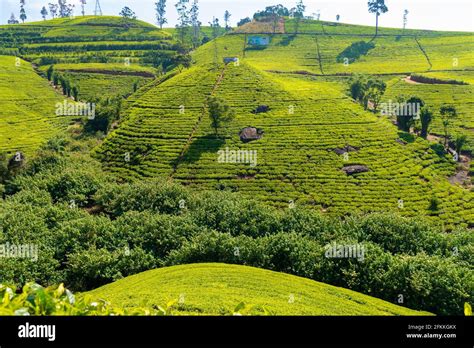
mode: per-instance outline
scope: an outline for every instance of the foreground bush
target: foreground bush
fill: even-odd
[[[71,291],[65,289],[62,284],[58,287],[45,288],[37,284],[31,283],[25,285],[19,294],[15,293],[14,289],[5,285],[0,284],[0,316],[82,316],[141,315],[164,315],[169,314],[172,303],[165,309],[158,307],[155,309],[145,309],[135,308],[131,310],[112,307],[108,302],[104,301],[92,302],[90,298],[86,297],[78,300]]]
[[[37,259],[0,257],[0,282],[15,284],[18,288],[31,281],[47,285],[63,283],[75,291],[86,291],[136,273],[161,266],[203,262],[218,262],[253,266],[288,273],[347,288],[395,303],[401,294],[407,307],[442,314],[462,314],[464,302],[471,302],[474,295],[473,266],[474,236],[471,231],[462,229],[448,233],[422,219],[408,219],[395,214],[374,214],[336,218],[303,208],[277,210],[255,201],[244,199],[238,195],[224,192],[197,193],[169,181],[149,180],[125,184],[114,183],[93,160],[72,156],[65,162],[61,141],[48,145],[47,154],[34,160],[17,176],[5,184],[6,198],[0,201],[0,244],[34,244],[38,249]],[[365,248],[364,259],[346,258],[328,258],[325,254],[325,246],[334,244],[357,245]]]

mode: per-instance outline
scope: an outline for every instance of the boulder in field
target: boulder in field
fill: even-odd
[[[346,153],[352,152],[356,152],[360,150],[359,148],[351,146],[352,145],[348,145],[343,148],[337,148],[333,150],[336,154],[340,155],[344,155]]]
[[[362,173],[369,172],[369,168],[367,166],[363,165],[352,165],[348,166],[345,166],[342,170],[348,175],[353,175]]]
[[[239,135],[242,142],[246,143],[257,140],[261,139],[263,137],[264,131],[260,129],[258,129],[254,127],[247,127],[242,130]]]

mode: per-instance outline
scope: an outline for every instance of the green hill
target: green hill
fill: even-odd
[[[150,63],[150,55],[159,53],[164,60],[174,56],[179,46],[171,34],[152,25],[141,21],[108,16],[99,17],[91,16],[85,16],[72,19],[62,18],[19,25],[0,26],[0,54],[18,55],[39,66],[40,70],[44,72],[52,65],[75,86],[79,89],[79,98],[83,101],[89,101],[99,96],[105,97],[118,95],[127,96],[133,93],[134,89],[147,83],[159,73]]]
[[[47,81],[38,76],[29,63],[23,60],[18,60],[14,57],[8,56],[0,56],[0,103],[1,107],[0,112],[0,152],[12,153],[19,151],[32,155],[39,145],[51,137],[61,129],[65,128],[69,121],[66,117],[56,115],[56,103],[65,101],[63,97],[50,88]]]
[[[294,276],[250,267],[220,264],[196,264],[158,269],[131,276],[87,293],[94,299],[106,299],[115,305],[128,308],[156,306],[165,304],[172,300],[179,300],[179,304],[175,313],[185,315],[219,315],[232,313],[240,302],[255,306],[254,314],[260,313],[257,307],[263,307],[274,315],[424,315],[429,313],[411,310],[359,293]]]
[[[417,41],[432,40],[438,44],[430,47],[434,57],[453,50],[455,39],[459,40],[459,65],[445,72],[456,74],[458,68],[470,74],[474,61],[468,53],[474,43],[470,33],[418,32],[419,38],[408,35],[399,38],[400,33],[390,31],[375,40],[375,49],[348,66],[337,62],[337,56],[351,43],[372,38],[367,30],[358,36],[344,30],[338,35],[320,34],[274,35],[266,48],[245,47],[249,34],[232,34],[224,36],[199,48],[193,56],[197,65],[129,100],[129,110],[119,129],[112,134],[96,152],[109,170],[125,178],[150,177],[160,176],[174,179],[197,190],[214,189],[236,191],[283,208],[292,203],[310,205],[321,211],[341,215],[357,212],[396,211],[406,216],[425,215],[448,227],[459,224],[474,226],[474,194],[467,188],[450,183],[448,179],[456,174],[456,165],[451,157],[433,150],[434,143],[398,131],[389,119],[364,110],[346,95],[347,76],[353,73],[379,73],[389,86],[385,97],[394,99],[400,93],[418,93],[434,109],[444,102],[458,106],[459,116],[453,123],[452,134],[468,134],[469,148],[473,145],[472,116],[468,109],[472,102],[472,85],[461,86],[413,85],[400,80],[412,72],[427,72],[431,66]],[[225,125],[221,139],[216,139],[210,126],[206,100],[209,95],[214,95],[224,100],[236,113],[235,119]],[[258,163],[254,168],[247,163],[219,163],[218,152],[227,148],[236,151],[242,150],[257,151]],[[248,125],[262,129],[265,133],[261,140],[245,144],[239,138],[239,132]],[[342,169],[352,165],[364,165],[369,172],[348,176]],[[239,57],[239,64],[222,65],[223,57]],[[435,119],[432,130],[435,135],[441,132],[441,120]],[[349,146],[351,150],[346,158],[336,152]],[[260,106],[268,106],[269,110],[260,114],[254,111]],[[131,161],[123,160],[126,153],[130,154]],[[335,31],[346,26],[332,26]]]

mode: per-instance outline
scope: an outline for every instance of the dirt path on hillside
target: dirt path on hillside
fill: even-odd
[[[411,76],[408,76],[403,79],[403,81],[407,82],[405,83],[414,84],[421,84],[421,83],[411,80]]]
[[[472,189],[473,185],[472,180],[469,174],[470,166],[472,161],[472,157],[461,155],[459,164],[458,165],[456,174],[448,178],[449,182],[454,185],[459,185],[467,189]]]
[[[470,167],[472,160],[471,156],[461,155],[460,157],[460,161],[458,162],[458,166],[454,175],[448,177],[448,181],[453,185],[459,185],[467,189],[471,189],[473,187],[471,178],[469,174]],[[427,140],[434,143],[438,143],[443,144],[445,139],[444,137],[431,134],[427,136]],[[456,151],[450,147],[450,152],[454,153]]]

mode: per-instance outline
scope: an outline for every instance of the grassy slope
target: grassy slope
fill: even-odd
[[[336,62],[337,55],[353,42],[371,40],[373,35],[373,27],[332,23],[328,22],[304,21],[300,26],[299,32],[304,33],[296,38],[289,35],[277,35],[270,46],[262,51],[250,51],[246,53],[246,62],[260,69],[290,72],[301,71],[324,75],[357,73],[376,74],[398,74],[401,78],[413,73],[423,73],[433,71],[437,74],[441,74],[444,79],[463,80],[471,84],[467,86],[414,85],[403,82],[391,85],[386,95],[393,100],[400,94],[417,95],[426,100],[431,107],[438,109],[444,101],[456,106],[460,114],[454,122],[455,126],[453,136],[463,134],[468,136],[468,145],[465,149],[474,154],[474,116],[472,112],[474,89],[471,78],[474,74],[474,34],[465,32],[443,32],[423,30],[405,30],[390,28],[381,28],[379,37],[374,40],[375,48],[352,64],[346,65]],[[443,134],[439,118],[434,120],[433,131],[437,134]],[[294,32],[294,21],[286,21],[286,33]],[[243,47],[243,39],[239,36],[232,40],[242,42],[238,47]],[[319,62],[318,49],[321,57],[321,66]],[[236,51],[237,55],[241,56],[242,52]]]
[[[130,65],[115,63],[84,63],[80,64],[58,64],[54,65],[55,71],[61,72],[63,76],[67,77],[71,83],[79,89],[79,100],[93,100],[98,97],[119,95],[126,96],[133,93],[134,84],[137,83],[139,87],[153,80],[151,76],[156,74],[156,70],[151,67],[146,67],[131,63]],[[43,66],[40,69],[44,75],[50,66]]]
[[[218,264],[194,264],[153,270],[129,277],[87,293],[95,299],[105,298],[115,305],[127,307],[162,305],[171,300],[184,299],[184,304],[178,307],[177,313],[191,315],[217,315],[231,312],[242,301],[249,305],[263,306],[274,315],[422,315],[427,313],[410,310],[381,300],[352,291],[332,286],[295,276],[242,266]]]
[[[62,18],[13,26],[0,26],[0,46],[13,47],[19,47],[22,56],[37,64],[42,64],[41,58],[48,57],[58,59],[61,64],[56,64],[56,70],[68,70],[67,74],[73,85],[79,88],[79,99],[86,100],[99,96],[127,95],[133,92],[133,86],[136,81],[140,85],[146,84],[155,72],[155,68],[140,66],[140,57],[150,50],[158,50],[172,54],[174,42],[172,35],[150,24],[141,21],[133,20],[126,21],[119,17],[104,16],[100,17],[86,16],[73,19]],[[108,59],[107,63],[80,63],[81,59],[87,58],[92,55],[104,57]],[[50,65],[43,65],[40,70],[45,71]],[[146,71],[149,76],[138,76]],[[84,70],[92,70],[95,74],[89,73]],[[137,76],[129,76],[136,73]]]
[[[343,84],[297,75],[270,74],[265,72],[274,65],[294,64],[296,68],[304,68],[308,37],[296,38],[293,42],[300,50],[292,50],[276,42],[266,51],[248,51],[246,57],[242,55],[244,35],[231,35],[217,40],[219,62],[225,56],[241,56],[241,66],[220,67],[214,74],[206,73],[214,59],[214,44],[210,43],[197,50],[194,56],[198,66],[147,92],[131,104],[130,117],[106,142],[99,152],[111,170],[122,176],[170,176],[197,189],[227,188],[285,208],[291,200],[301,204],[310,204],[321,210],[340,214],[373,211],[398,211],[407,216],[432,215],[435,220],[448,224],[472,224],[474,220],[474,206],[471,192],[448,184],[446,177],[454,173],[454,163],[435,154],[430,148],[430,144],[418,138],[405,146],[395,142],[400,136],[395,126],[386,120],[364,111],[345,95]],[[214,140],[207,116],[202,116],[205,96],[209,94],[218,74],[223,71],[225,76],[214,93],[228,102],[236,112],[236,119],[226,125],[225,140]],[[248,164],[225,164],[217,162],[217,150],[226,148],[258,150],[258,166],[252,169]],[[238,130],[250,125],[262,128],[267,132],[262,140],[243,145],[238,138]],[[347,177],[341,170],[343,165],[364,164],[370,168],[371,172],[354,177]],[[359,147],[360,151],[351,153],[348,162],[332,150],[347,145]],[[269,105],[273,110],[264,114],[255,115],[250,112],[259,105]],[[439,211],[433,212],[428,209],[433,198],[439,199]],[[123,153],[132,153],[134,161],[124,164]],[[186,105],[186,114],[179,114],[179,105]],[[289,106],[295,106],[295,114],[289,114]],[[400,210],[398,200],[403,200],[405,206]],[[177,159],[184,150],[184,154],[176,168]]]
[[[0,112],[0,151],[12,152],[21,151],[31,155],[38,146],[54,134],[58,129],[68,123],[64,117],[56,117],[55,112],[55,104],[64,100],[60,95],[53,91],[45,80],[38,76],[28,62],[22,61],[18,68],[14,57],[0,56],[0,103],[1,107]]]

